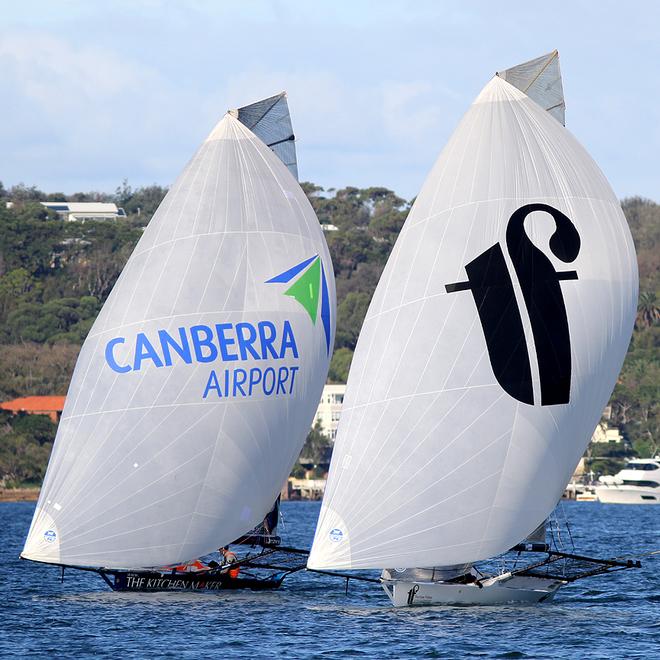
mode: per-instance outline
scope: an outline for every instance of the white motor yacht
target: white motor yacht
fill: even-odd
[[[650,459],[633,459],[626,464],[625,468],[613,476],[602,476],[598,479],[601,485],[596,487],[596,494],[600,502],[607,503],[630,504],[660,504],[660,456]]]

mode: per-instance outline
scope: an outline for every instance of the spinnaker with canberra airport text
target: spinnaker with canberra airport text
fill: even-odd
[[[304,442],[325,381],[334,337],[335,301],[333,269],[319,222],[295,177],[296,163],[286,98],[283,94],[225,115],[174,183],[143,234],[84,343],[73,376],[41,494],[22,556],[32,560],[83,567],[136,568],[173,564],[198,557],[227,544],[260,523],[273,504]]]

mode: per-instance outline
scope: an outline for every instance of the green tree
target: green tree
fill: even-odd
[[[650,327],[656,324],[660,321],[660,306],[659,306],[656,292],[646,291],[640,293],[638,304],[636,322],[636,328],[640,329]]]
[[[355,292],[347,294],[338,307],[338,317],[335,344],[337,348],[349,348],[352,352],[355,348],[362,325],[365,316],[370,302],[370,295],[360,292]]]
[[[332,383],[347,383],[348,375],[353,355],[353,350],[343,347],[335,350],[332,357],[329,369],[328,380]]]
[[[323,432],[320,421],[317,420],[314,426],[309,431],[301,452],[300,457],[315,463],[321,462],[325,458],[326,450],[332,444],[329,438]]]

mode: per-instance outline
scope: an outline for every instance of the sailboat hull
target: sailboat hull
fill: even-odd
[[[102,571],[98,571],[106,582],[114,591],[129,592],[195,591],[211,591],[249,589],[255,591],[278,589],[284,578],[284,574],[261,579],[252,577],[230,577],[226,572],[214,571],[202,571],[194,573],[164,573],[153,571]]]
[[[533,604],[551,601],[558,589],[567,582],[537,577],[505,574],[481,582],[481,588],[477,583],[459,584],[443,582],[417,582],[398,580],[383,580],[382,586],[395,607],[447,605],[471,606],[476,605]]]

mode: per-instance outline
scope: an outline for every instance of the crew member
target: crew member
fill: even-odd
[[[230,550],[228,546],[225,546],[219,549],[223,557],[223,566],[227,568],[222,571],[227,573],[231,578],[237,578],[239,574],[240,570],[240,566],[236,565],[237,561],[237,556]]]

